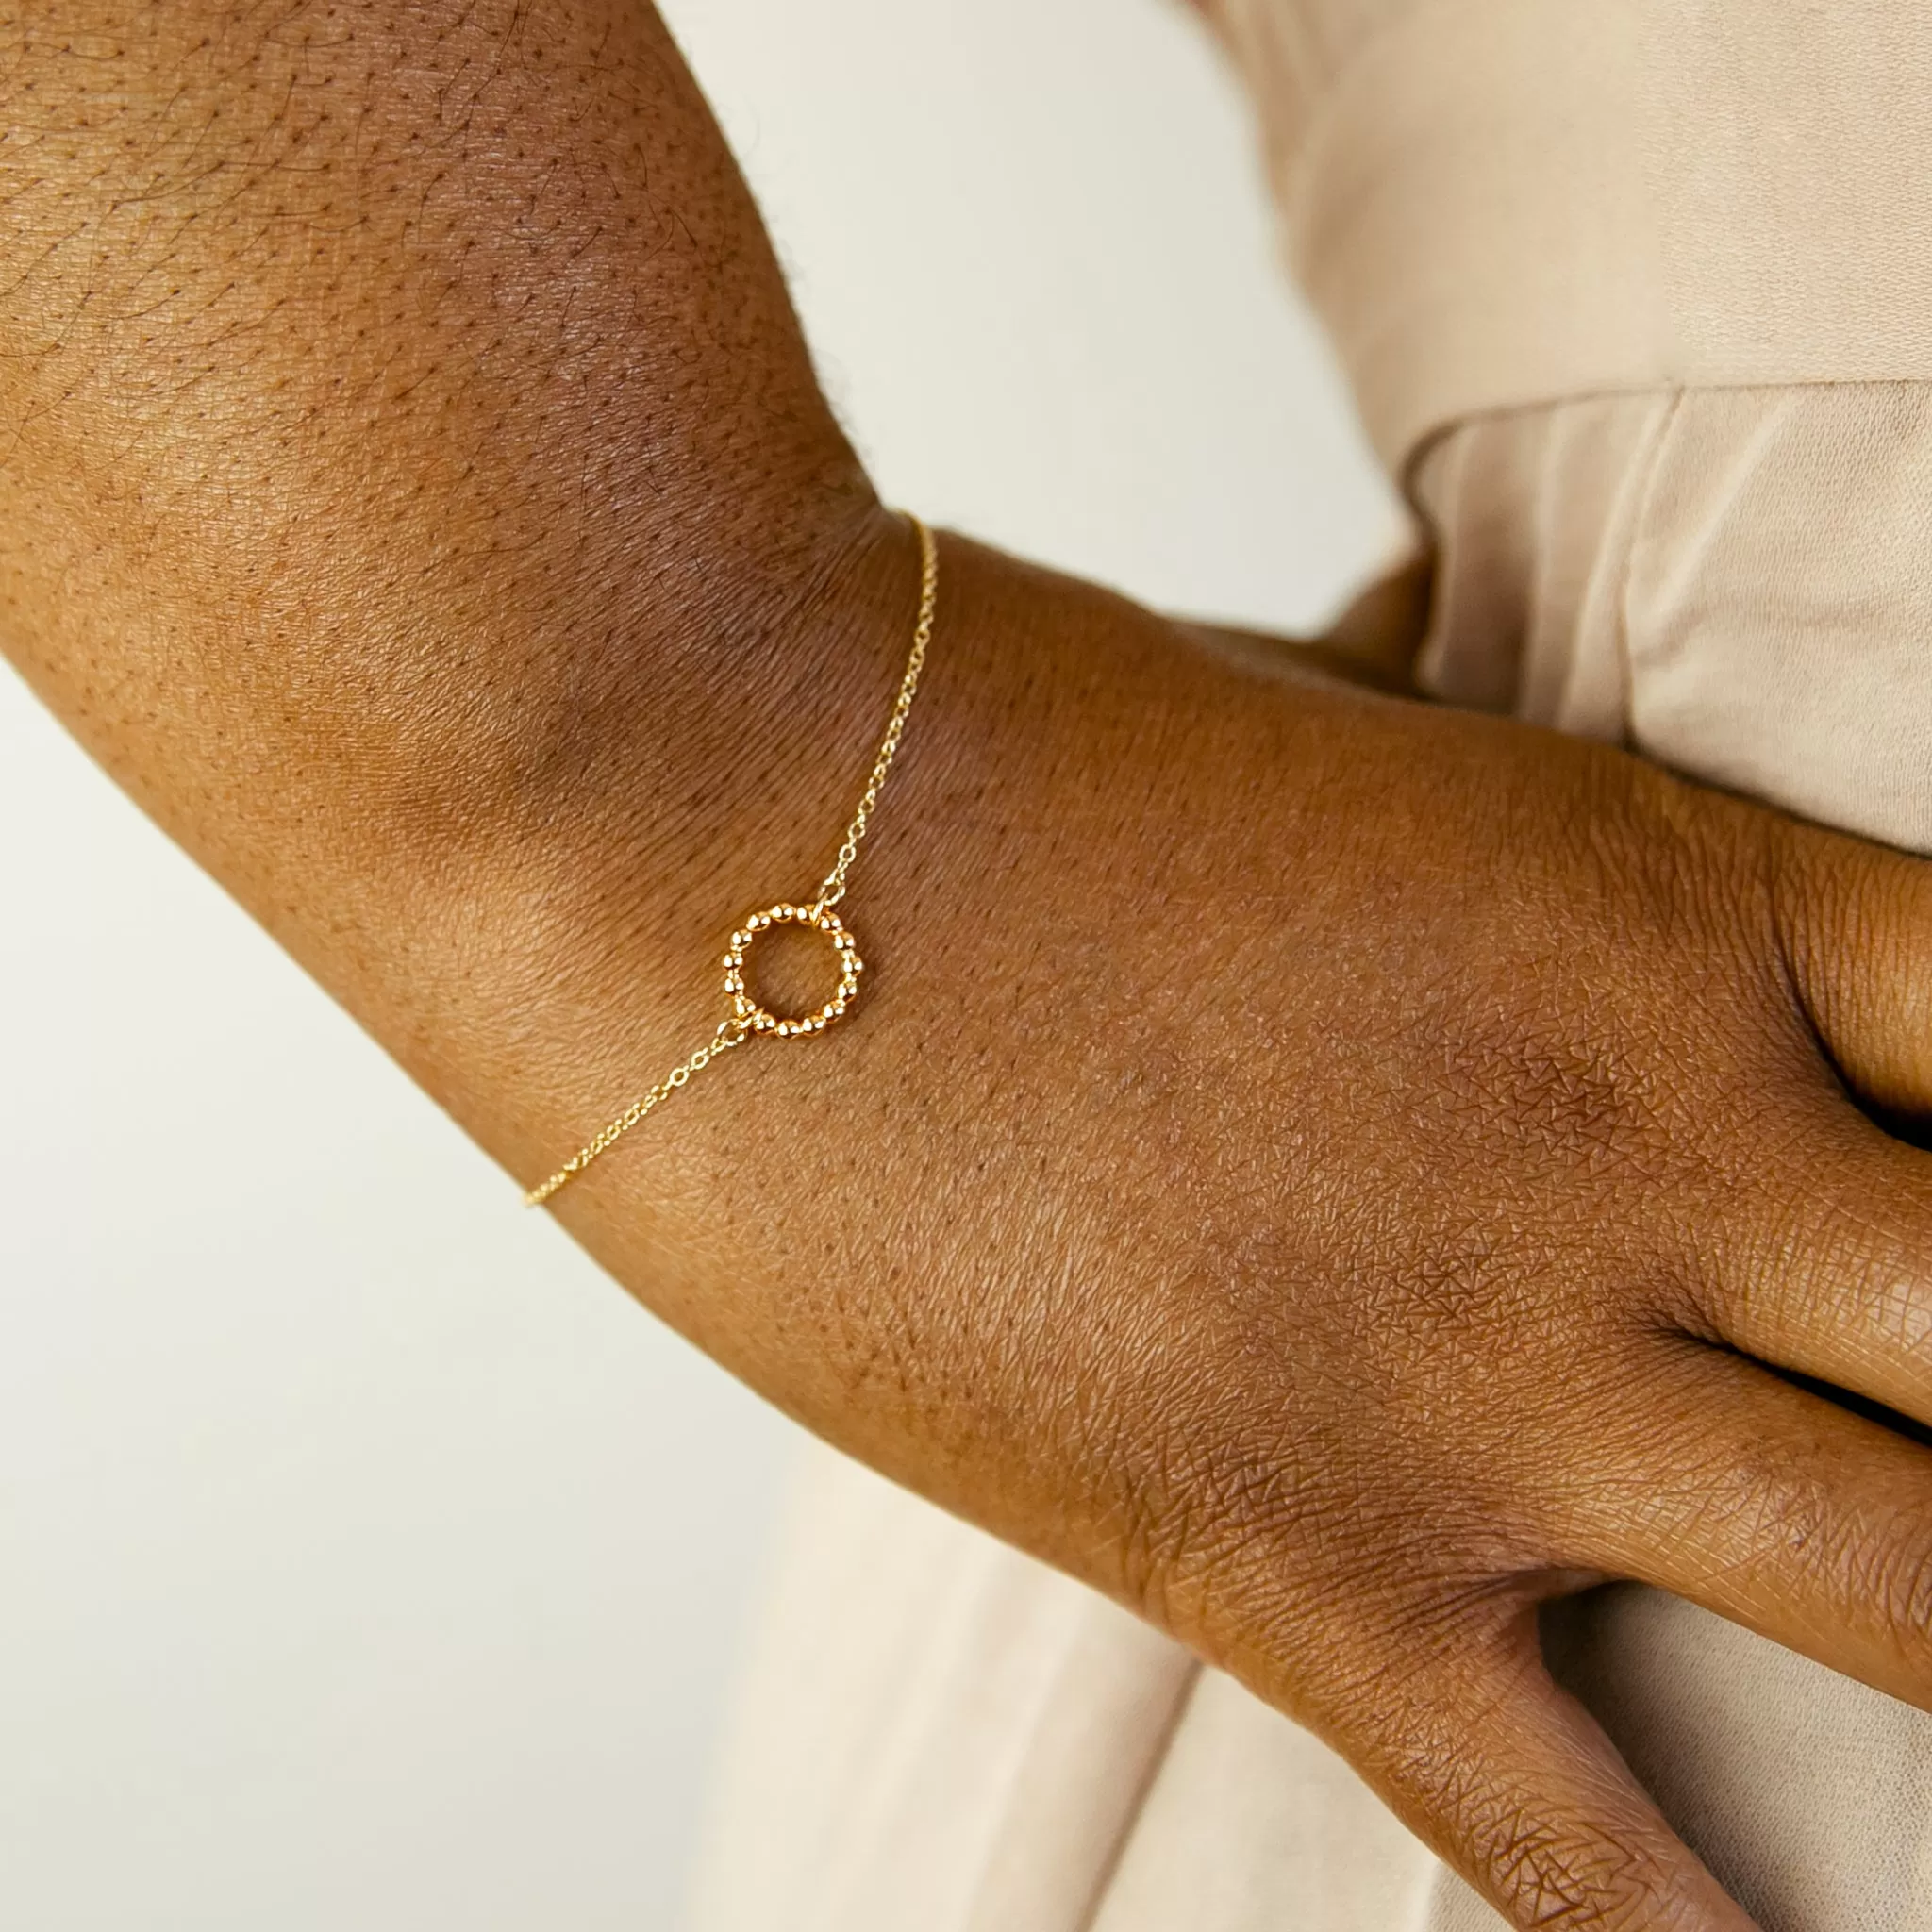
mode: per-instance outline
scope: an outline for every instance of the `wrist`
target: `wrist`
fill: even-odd
[[[729,1012],[721,996],[724,941],[751,910],[784,901],[808,904],[833,862],[892,706],[919,606],[920,556],[911,523],[868,501],[824,504],[811,530],[788,534],[785,570],[759,557],[711,575],[722,589],[694,625],[654,641],[650,679],[618,676],[591,705],[569,685],[519,732],[514,754],[496,772],[486,828],[467,853],[449,910],[493,936],[494,1015],[473,980],[453,989],[453,1007],[493,1023],[499,1043],[478,1057],[489,1088],[472,1115],[458,1088],[439,1084],[438,1093],[526,1180],[549,1170],[705,1039]],[[567,746],[562,768],[543,751]]]

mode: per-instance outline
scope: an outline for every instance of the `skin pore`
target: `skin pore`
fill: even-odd
[[[1922,1114],[1932,1098],[1932,877],[1913,863],[1685,785],[1616,753],[1274,669],[1120,599],[948,538],[939,637],[908,743],[849,909],[874,973],[864,1004],[833,1036],[736,1055],[558,1200],[566,1224],[630,1291],[796,1417],[901,1480],[1123,1600],[1333,1741],[1429,1841],[1519,1923],[1733,1929],[1743,1924],[1537,1656],[1535,1606],[1610,1575],[1656,1582],[1923,1707],[1932,1703],[1932,1469],[1920,1446],[1769,1372],[1775,1363],[1932,1423],[1932,1168],[1855,1103]],[[910,534],[879,507],[821,397],[755,210],[670,38],[638,0],[428,6],[62,0],[0,20],[0,644],[91,751],[522,1181],[539,1179],[709,1027],[721,940],[744,912],[819,878],[891,700],[917,598]]]

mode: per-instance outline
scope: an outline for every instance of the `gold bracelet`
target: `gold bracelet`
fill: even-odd
[[[742,919],[724,956],[724,991],[732,1011],[708,1041],[608,1124],[555,1174],[525,1195],[525,1207],[541,1207],[719,1056],[758,1033],[786,1038],[820,1033],[844,1015],[857,996],[864,965],[851,933],[833,909],[845,894],[848,875],[901,741],[933,632],[939,590],[939,549],[930,528],[913,516],[922,556],[921,601],[909,658],[871,774],[832,867],[810,904],[775,904]],[[825,935],[834,946],[840,973],[839,988],[818,1011],[799,1018],[779,1018],[758,1004],[748,991],[745,972],[748,951],[756,938],[772,925],[799,924]]]

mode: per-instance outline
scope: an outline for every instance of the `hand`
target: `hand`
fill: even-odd
[[[1874,1125],[1844,1088],[1904,1110],[1932,1100],[1925,1013],[1932,871],[1684,784],[1620,755],[1513,726],[1274,678],[1205,654],[1146,614],[954,543],[932,679],[849,909],[879,968],[865,1008],[836,1037],[742,1056],[561,1209],[600,1253],[761,1386],[849,1450],[1131,1604],[1331,1740],[1436,1848],[1517,1920],[1726,1928],[1745,1922],[1669,1832],[1591,1721],[1542,1671],[1535,1607],[1609,1576],[1658,1584],[1907,1699],[1932,1705],[1932,1463],[1920,1447],[1774,1373],[1791,1369],[1932,1422],[1932,1164]],[[754,861],[715,888],[717,922],[757,894]],[[908,557],[878,624],[904,616]]]
[[[735,1054],[558,1201],[563,1218],[648,1303],[833,1440],[1137,1607],[1337,1743],[1426,1838],[1517,1919],[1707,1929],[1742,1924],[1540,1666],[1535,1604],[1601,1576],[1644,1577],[1921,1704],[1932,1701],[1932,1476],[1918,1446],[1774,1373],[1774,1364],[1932,1422],[1928,1166],[1854,1103],[1926,1110],[1932,886],[1917,865],[1683,785],[1609,751],[1261,671],[1119,601],[952,543],[933,668],[847,908],[874,970],[866,1001],[835,1035]],[[8,651],[122,779],[523,1179],[536,1179],[711,1027],[718,941],[748,908],[819,878],[898,673],[912,566],[822,406],[750,208],[660,25],[629,0],[404,9],[62,0],[10,59],[0,169],[0,574]]]

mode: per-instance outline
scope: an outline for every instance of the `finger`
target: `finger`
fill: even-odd
[[[1709,1280],[1700,1304],[1716,1335],[1746,1354],[1845,1391],[1932,1427],[1932,1158],[1844,1110],[1801,1146],[1779,1150],[1766,1134],[1757,1171],[1716,1208]]]
[[[1662,1932],[1749,1932],[1752,1923],[1670,1827],[1604,1733],[1579,1704],[1552,1681],[1541,1659],[1532,1607],[1524,1610],[1473,1657],[1461,1657],[1399,1704],[1389,1740],[1352,1753],[1385,1799],[1418,1835],[1514,1924],[1524,1928],[1570,1925]]]
[[[1557,1560],[1657,1586],[1904,1701],[1932,1709],[1932,1452],[1740,1357],[1685,1341],[1686,1358],[1646,1377],[1641,1409],[1632,1408],[1629,1426],[1607,1437],[1632,1444],[1618,1466],[1604,1457],[1605,1432],[1597,1430],[1563,1500],[1564,1530],[1552,1540]]]
[[[1859,1097],[1877,1108],[1910,1116],[1932,1114],[1932,864],[1840,837],[1790,826],[1780,830],[1775,898],[1781,942],[1806,1012],[1840,1074]]]

